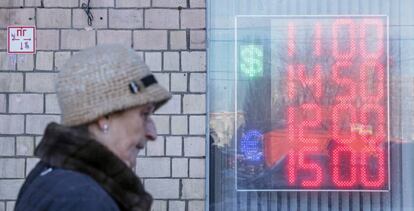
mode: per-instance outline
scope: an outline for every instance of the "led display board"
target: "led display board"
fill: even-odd
[[[257,45],[257,40],[251,43],[245,42],[236,44],[237,63],[236,68],[236,79],[242,79],[246,76],[260,76],[266,80],[270,80],[270,96],[257,92],[257,97],[269,98],[270,109],[264,111],[263,119],[270,118],[266,127],[257,126],[253,123],[248,124],[243,132],[237,135],[236,152],[236,186],[239,191],[259,190],[274,191],[329,190],[342,191],[389,191],[389,108],[388,29],[387,16],[303,16],[265,17],[243,16],[236,19],[236,40],[240,41],[250,33],[247,29],[251,26],[259,26],[258,30],[267,30],[268,36]],[[270,63],[269,68],[265,69],[265,63]],[[253,99],[245,96],[244,101]],[[240,88],[240,81],[236,88]],[[236,98],[241,94],[237,93]]]

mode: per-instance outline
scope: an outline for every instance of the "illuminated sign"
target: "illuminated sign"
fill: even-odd
[[[263,75],[263,46],[254,44],[250,44],[246,45],[241,45],[240,48],[240,69],[242,73],[248,77],[255,78],[253,77],[258,77]]]
[[[383,16],[303,16],[301,17],[259,17],[261,23],[266,23],[270,29],[271,66],[270,70],[272,87],[271,96],[279,104],[273,104],[268,115],[272,118],[270,130],[264,132],[263,139],[264,169],[249,175],[244,174],[245,161],[241,160],[236,170],[238,190],[316,190],[389,191],[389,137],[388,70],[388,39],[387,18]],[[238,24],[247,24],[258,20],[255,17],[239,17]],[[240,152],[240,145],[236,149]]]
[[[263,154],[262,150],[263,148],[262,146],[263,136],[260,132],[255,130],[251,130],[246,133],[242,138],[240,143],[241,145],[241,151],[243,155],[246,160],[257,161],[259,161],[263,159]]]

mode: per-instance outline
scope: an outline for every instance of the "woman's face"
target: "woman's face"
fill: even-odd
[[[136,107],[117,113],[110,115],[107,120],[108,128],[107,132],[104,134],[105,138],[104,144],[122,160],[131,168],[135,167],[137,154],[145,147],[148,140],[156,141],[156,128],[151,116],[155,107],[151,104]]]

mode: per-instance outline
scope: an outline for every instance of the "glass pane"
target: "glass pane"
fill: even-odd
[[[414,2],[383,0],[318,1],[295,0],[225,1],[209,0],[209,46],[208,50],[209,64],[209,127],[211,143],[210,150],[209,198],[210,210],[365,210],[401,210],[414,209],[414,189],[413,146],[414,132],[413,128],[414,72],[412,68],[414,55]]]

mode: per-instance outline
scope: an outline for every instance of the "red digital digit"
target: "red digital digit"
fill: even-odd
[[[335,105],[332,110],[332,135],[334,140],[338,143],[345,144],[349,144],[355,141],[356,139],[356,133],[350,133],[350,128],[349,128],[353,123],[357,122],[357,115],[355,107],[350,104],[344,104],[340,103],[340,104]],[[344,123],[349,127],[347,127],[345,133],[343,130],[342,125],[344,125],[343,119],[347,120],[349,120]]]
[[[295,66],[298,66],[299,69],[303,68],[304,70],[304,66],[296,65],[288,65],[288,96],[289,100],[293,100],[296,94],[296,87],[295,70]]]
[[[307,115],[305,116],[310,116],[313,118],[302,118],[302,122],[300,124],[298,129],[299,139],[300,142],[308,144],[318,144],[319,140],[314,138],[305,138],[305,130],[308,129],[315,128],[319,126],[320,126],[322,118],[322,110],[319,105],[312,103],[308,103],[310,104],[305,104],[301,105],[301,113]]]
[[[385,119],[385,114],[384,107],[380,105],[376,104],[366,104],[361,107],[361,122],[365,125],[370,126],[372,129],[372,133],[374,134],[368,134],[367,138],[365,138],[359,141],[364,141],[368,142],[372,144],[379,144],[383,142],[386,136],[385,125],[386,124]],[[370,119],[374,119],[370,121],[369,122]],[[375,117],[372,116],[375,115]]]
[[[332,180],[335,185],[342,188],[355,186],[357,183],[357,158],[356,154],[352,148],[348,146],[337,146],[332,152]],[[344,176],[343,172],[342,174],[342,168],[345,166],[349,166],[347,175]],[[349,159],[339,159],[344,155],[348,155]],[[345,164],[344,161],[345,160],[349,161],[349,163]]]
[[[360,70],[361,86],[360,91],[361,89],[361,97],[364,103],[378,103],[383,100],[384,94],[384,84],[385,86],[384,79],[385,75],[384,74],[384,66],[378,61],[369,60],[365,60],[361,65]],[[370,78],[370,74],[374,76],[376,79]],[[372,94],[372,92],[376,92],[376,94]]]
[[[385,151],[384,153],[385,148],[384,148],[380,146],[376,147],[370,147],[366,149],[362,156],[361,161],[361,182],[364,187],[371,188],[377,188],[382,187],[385,183],[386,179],[385,164]],[[377,159],[376,165],[376,169],[372,169],[373,164],[371,164],[371,170],[369,167],[369,158],[372,157],[376,157]],[[371,172],[374,171],[376,172]]]
[[[317,187],[321,185],[323,180],[322,173],[322,168],[318,163],[314,162],[306,162],[305,159],[307,155],[316,154],[320,151],[317,147],[307,146],[309,147],[303,147],[298,153],[298,165],[301,170],[306,170],[313,173],[313,179],[303,180],[302,179],[301,185],[305,187]]]
[[[384,53],[384,41],[383,43],[384,37],[384,28],[381,20],[379,19],[364,19],[362,22],[360,29],[360,37],[363,39],[360,39],[360,48],[361,54],[364,58],[377,59],[381,57]],[[374,52],[370,52],[367,48],[367,39],[364,39],[368,36],[366,35],[367,27],[367,26],[374,26],[376,33],[376,49]]]
[[[340,94],[336,95],[336,102],[349,102],[354,101],[354,100],[356,96],[356,83],[351,78],[343,77],[341,76],[341,72],[344,71],[350,71],[350,68],[352,64],[351,60],[338,60],[332,67],[332,78],[333,80],[336,84],[342,86],[339,88],[343,89],[347,89],[349,91],[342,94]]]
[[[340,61],[344,60],[348,60],[354,58],[356,50],[355,33],[355,25],[352,19],[339,19],[334,21],[332,29],[333,40],[332,47],[332,51],[334,58]],[[345,51],[340,49],[340,40],[344,40],[344,39],[340,34],[341,30],[340,29],[345,27],[346,29],[347,27],[348,37],[348,43],[349,48]]]
[[[297,156],[295,150],[290,150],[288,154],[288,162],[287,166],[288,178],[288,183],[291,185],[295,185],[296,183],[297,176],[296,169],[296,163],[295,161]]]

